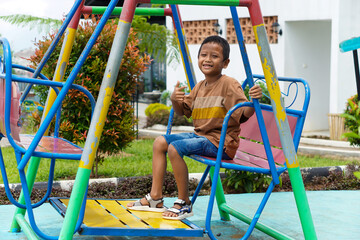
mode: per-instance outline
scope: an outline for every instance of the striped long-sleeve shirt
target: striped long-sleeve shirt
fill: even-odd
[[[198,83],[193,89],[189,95],[186,95],[182,106],[185,116],[193,118],[194,129],[196,134],[205,137],[218,147],[219,145],[221,131],[224,118],[228,110],[236,104],[242,102],[248,101],[240,84],[236,79],[224,75],[213,83],[209,84],[204,80]],[[224,150],[230,158],[234,157],[239,144],[240,120],[243,121],[248,120],[243,116],[244,108],[238,108],[232,115],[229,121],[228,126],[227,133],[224,146]]]

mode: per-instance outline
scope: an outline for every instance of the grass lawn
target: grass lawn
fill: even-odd
[[[153,139],[142,140],[135,141],[121,153],[115,156],[108,157],[99,168],[98,173],[100,177],[121,177],[142,176],[151,174],[152,166],[152,149]],[[325,158],[318,156],[311,157],[298,155],[300,167],[316,167],[333,166],[346,165],[354,162],[350,160],[341,160]],[[76,174],[79,163],[77,161],[63,160],[57,160],[55,168],[55,180],[73,178]],[[16,167],[16,162],[12,148],[8,147],[9,148],[2,148],[4,158],[8,177],[10,183],[16,183],[20,182]],[[40,165],[36,180],[38,182],[47,181],[50,162],[48,159],[43,159],[40,164]],[[189,159],[184,159],[187,163],[190,173],[194,173],[203,172],[205,169],[205,165]],[[170,162],[168,160],[168,170],[172,171]],[[0,182],[3,183],[2,177],[0,174]]]

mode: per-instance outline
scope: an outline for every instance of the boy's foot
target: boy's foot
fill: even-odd
[[[162,212],[166,211],[167,208],[163,206],[163,198],[162,198],[155,200],[151,198],[150,193],[143,198],[134,202],[127,204],[127,208],[131,210],[147,211],[154,212]]]
[[[163,217],[164,219],[175,220],[181,220],[185,218],[193,216],[192,206],[191,202],[187,203],[184,200],[178,199],[174,202],[174,206],[173,207],[168,209],[163,213]]]

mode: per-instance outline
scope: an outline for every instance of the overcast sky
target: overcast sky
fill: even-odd
[[[0,7],[0,16],[12,15],[15,14],[24,14],[41,17],[48,17],[58,19],[62,19],[64,15],[68,13],[76,0],[1,0]],[[29,48],[34,47],[34,43],[35,39],[42,39],[40,38],[46,34],[44,33],[39,33],[37,29],[30,30],[27,28],[20,28],[0,20],[0,32],[1,36],[7,38],[10,44],[12,51],[16,52],[25,49]]]

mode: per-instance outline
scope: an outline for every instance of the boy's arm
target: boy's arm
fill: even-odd
[[[186,87],[187,86],[179,87],[180,83],[179,81],[178,81],[170,98],[171,99],[173,108],[176,113],[177,114],[181,116],[185,114],[184,113],[182,105],[184,101],[185,96],[185,92],[183,91]]]
[[[258,85],[254,85],[249,91],[249,95],[251,98],[251,102],[252,100],[253,99],[260,99],[262,96],[262,90],[260,86]],[[244,112],[245,113],[243,113],[246,118],[250,118],[253,114],[255,110],[254,109],[253,107],[245,107]]]

